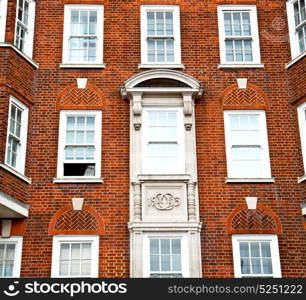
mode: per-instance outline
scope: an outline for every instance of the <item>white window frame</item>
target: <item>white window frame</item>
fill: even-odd
[[[234,264],[234,270],[235,278],[241,278],[246,275],[242,274],[241,272],[240,255],[240,251],[239,242],[249,241],[263,241],[270,242],[273,274],[273,278],[281,278],[281,269],[279,252],[278,239],[278,235],[266,234],[233,234],[232,237],[233,260]],[[254,277],[265,277],[268,275],[254,275]]]
[[[139,67],[165,67],[181,67],[181,53],[180,20],[180,7],[177,5],[141,5],[141,64]],[[173,12],[174,48],[174,62],[148,62],[147,55],[147,12],[151,11],[156,12],[160,11],[161,12]]]
[[[88,179],[100,178],[101,174],[101,152],[102,118],[102,112],[97,110],[62,110],[60,113],[59,134],[58,147],[58,159],[57,174],[57,178],[61,179],[65,178],[66,179],[80,179],[85,181]],[[95,152],[95,176],[64,176],[64,164],[65,158],[64,160],[65,155],[64,150],[66,143],[66,133],[67,117],[71,117],[86,116],[95,116],[95,147],[96,145]],[[79,162],[82,163],[82,161]]]
[[[262,134],[261,137],[261,144],[263,159],[263,165],[266,167],[262,174],[261,178],[267,179],[271,179],[271,171],[269,150],[268,139],[267,127],[266,120],[266,115],[265,111],[261,110],[225,110],[224,112],[225,134],[226,150],[227,164],[227,168],[228,178],[259,178],[257,177],[253,177],[237,176],[233,174],[232,167],[232,142],[230,139],[230,115],[259,115],[259,127]],[[243,143],[240,144],[243,145]]]
[[[34,0],[27,0],[29,3],[29,12],[28,21],[27,32],[25,38],[25,44],[23,52],[19,48],[17,44],[16,46],[17,40],[17,34],[18,14],[19,0],[18,0],[16,4],[16,16],[15,33],[15,37],[14,44],[17,48],[27,56],[32,59],[33,53],[34,32],[35,22],[35,13],[36,1]]]
[[[217,9],[218,11],[218,20],[219,36],[220,58],[221,62],[221,66],[233,66],[233,67],[237,66],[241,67],[246,66],[244,67],[253,66],[261,66],[261,60],[259,40],[258,24],[257,13],[257,9],[256,5],[218,5]],[[225,39],[226,41],[224,22],[224,11],[243,11],[250,12],[250,19],[252,35],[252,44],[253,62],[226,62],[226,54]]]
[[[298,37],[297,35],[295,22],[294,11],[294,5],[297,0],[288,0],[286,4],[287,8],[287,14],[289,30],[289,36],[290,40],[291,52],[292,59],[295,59],[301,56],[301,57],[305,55],[306,51],[306,48],[304,52],[300,52],[299,45]],[[306,24],[306,21],[303,23],[302,24]]]
[[[7,9],[7,0],[1,0],[0,3],[0,43],[3,42],[5,42],[6,23]]]
[[[149,141],[148,136],[148,112],[177,112],[177,131],[178,153],[178,160],[179,164],[177,165],[177,169],[173,169],[172,172],[166,174],[185,174],[185,154],[184,139],[185,131],[184,124],[183,107],[159,107],[153,106],[151,107],[144,107],[143,112],[143,119],[142,126],[143,130],[142,135],[142,174],[164,174],[160,172],[154,172],[149,169],[148,158],[148,148],[147,146]]]
[[[150,278],[150,239],[181,239],[181,263],[182,269],[181,273],[183,278],[188,278],[190,273],[189,268],[189,246],[188,233],[184,232],[148,232],[143,234],[143,278]]]
[[[29,112],[29,108],[19,100],[12,96],[10,96],[9,105],[8,121],[7,126],[6,152],[4,164],[15,170],[19,173],[24,175],[25,171],[26,152],[27,144],[28,119]],[[11,108],[12,104],[19,107],[22,111],[21,128],[20,138],[21,144],[20,150],[17,157],[16,163],[16,167],[14,167],[7,163],[8,149],[9,138],[10,132],[10,124]]]
[[[298,108],[298,114],[299,128],[300,132],[301,144],[303,159],[304,170],[304,174],[306,174],[306,103],[302,103]]]
[[[15,244],[15,250],[14,265],[13,272],[12,276],[8,276],[2,277],[1,276],[0,274],[0,278],[19,277],[20,277],[21,261],[22,257],[22,253],[23,237],[21,236],[12,236],[8,238],[1,238],[0,236],[0,244]]]
[[[62,63],[70,65],[99,65],[103,64],[103,50],[104,28],[104,5],[98,5],[86,4],[82,5],[76,4],[66,4],[64,7],[64,27],[63,42]],[[96,62],[70,62],[69,57],[69,45],[70,29],[71,11],[74,10],[97,10],[97,58]]]
[[[60,243],[91,243],[92,247],[91,248],[91,272],[90,276],[85,276],[91,278],[98,278],[99,262],[99,236],[91,235],[76,235],[72,236],[66,235],[61,236],[54,236],[53,239],[52,260],[51,275],[52,278],[72,278],[72,276],[60,276],[59,273],[60,248]],[[78,277],[80,276],[75,276]]]

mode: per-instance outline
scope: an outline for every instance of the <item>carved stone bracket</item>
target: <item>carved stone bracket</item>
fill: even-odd
[[[196,183],[194,182],[189,182],[187,185],[187,193],[188,209],[188,213],[189,221],[196,221],[196,213],[195,196],[195,187]]]
[[[132,105],[133,117],[133,121],[134,129],[136,130],[140,130],[141,126],[142,105],[142,92],[133,92],[132,95]]]
[[[154,196],[149,198],[149,206],[154,207],[159,210],[171,210],[181,204],[180,198],[176,197],[173,195],[169,193],[164,194],[160,193],[158,193]]]
[[[193,106],[192,92],[184,92],[183,95],[183,103],[184,121],[185,129],[189,131],[192,127]]]
[[[132,183],[133,187],[133,197],[134,215],[134,221],[139,222],[141,221],[141,184],[138,182],[134,182]]]

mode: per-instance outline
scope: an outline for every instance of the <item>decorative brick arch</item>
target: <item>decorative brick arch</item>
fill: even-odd
[[[234,84],[225,89],[222,93],[220,97],[220,104],[223,108],[225,110],[249,109],[254,110],[259,109],[264,110],[268,109],[268,100],[266,95],[262,89],[255,85],[248,83],[246,89],[239,89],[238,84]]]
[[[73,210],[72,205],[68,205],[57,212],[52,218],[49,225],[49,234],[52,235],[104,235],[104,221],[94,209],[87,205],[83,205],[82,210]]]
[[[257,210],[252,210],[248,209],[247,205],[242,205],[234,210],[230,215],[227,220],[227,233],[230,234],[282,234],[282,228],[281,223],[277,215],[270,209],[262,205],[257,205]]]
[[[78,88],[76,83],[72,84],[61,91],[58,97],[56,107],[60,110],[65,110],[63,109],[72,110],[104,110],[107,104],[106,99],[100,89],[88,82],[87,81],[86,88],[82,89]]]

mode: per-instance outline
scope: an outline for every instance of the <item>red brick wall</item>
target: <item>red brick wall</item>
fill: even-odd
[[[48,235],[49,222],[57,211],[70,204],[73,197],[85,197],[85,204],[95,209],[105,221],[105,234],[100,237],[100,277],[129,277],[129,236],[127,225],[129,218],[129,104],[120,98],[119,89],[123,82],[139,72],[140,54],[140,4],[180,4],[181,15],[182,63],[187,67],[182,71],[200,80],[205,90],[203,98],[196,103],[196,117],[200,210],[200,214],[203,225],[201,242],[204,277],[233,277],[233,266],[231,236],[226,233],[227,218],[234,209],[245,204],[244,198],[248,196],[258,197],[259,203],[271,209],[278,215],[283,227],[283,234],[278,237],[283,277],[305,277],[306,271],[304,262],[306,241],[300,207],[305,200],[305,184],[297,184],[297,178],[303,174],[297,119],[295,108],[291,103],[292,99],[305,93],[305,83],[299,83],[305,68],[305,58],[290,70],[285,69],[285,64],[290,61],[290,49],[286,37],[287,31],[285,1],[199,1],[195,0],[167,1],[86,1],[86,3],[105,3],[104,40],[104,57],[105,69],[60,69],[62,54],[64,3],[79,3],[74,1],[47,0],[37,2],[34,60],[39,64],[34,81],[26,62],[17,70],[10,71],[14,80],[14,86],[24,97],[34,101],[31,111],[29,146],[27,161],[27,173],[32,179],[32,183],[28,188],[27,201],[31,207],[24,239],[21,276],[48,277],[51,272],[52,235]],[[77,77],[84,77],[101,90],[109,103],[102,112],[102,176],[106,182],[102,184],[53,184],[53,179],[56,175],[59,120],[59,112],[56,106],[58,96],[61,91],[75,82]],[[226,184],[226,162],[223,117],[223,110],[220,104],[220,95],[229,86],[236,83],[236,78],[248,78],[249,82],[263,90],[269,102],[270,107],[266,110],[272,173],[276,180],[276,184]],[[219,45],[216,3],[257,3],[262,62],[266,67],[259,69],[219,70]],[[25,184],[15,180],[12,184],[15,190],[23,190]],[[5,102],[2,96],[0,114],[7,120],[6,113],[2,108]],[[5,122],[0,124],[1,135],[7,131]],[[10,194],[6,183],[0,187]],[[8,50],[0,49],[0,58]],[[1,151],[3,156],[4,147],[2,139]],[[10,64],[7,59],[6,66]]]

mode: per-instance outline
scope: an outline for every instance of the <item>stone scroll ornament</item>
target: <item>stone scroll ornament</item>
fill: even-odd
[[[169,193],[164,194],[160,193],[158,193],[154,196],[149,198],[149,205],[150,207],[154,207],[159,210],[171,210],[176,207],[180,205],[181,203],[180,199]]]

